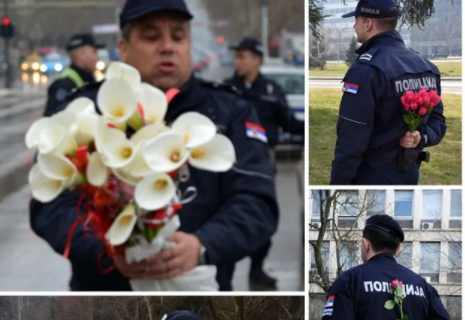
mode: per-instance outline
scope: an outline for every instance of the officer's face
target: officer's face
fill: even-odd
[[[368,32],[369,22],[370,20],[363,17],[358,16],[355,23],[354,28],[357,35],[357,40],[359,43],[363,43],[367,41],[369,39]]]
[[[78,66],[85,70],[86,72],[90,73],[94,73],[96,69],[96,65],[99,59],[97,51],[95,47],[89,45],[85,45],[76,49],[72,51],[72,58],[74,62],[78,64]]]
[[[191,51],[191,43],[189,22],[185,20],[182,16],[172,13],[156,13],[144,17],[131,23],[130,39],[126,40],[122,39],[120,43],[121,56],[122,60],[138,69],[141,74],[143,81],[153,85],[165,91],[171,88],[179,88],[187,82],[192,72]]]
[[[261,58],[249,50],[240,50],[236,51],[235,58],[235,66],[237,74],[242,77],[249,75],[251,73],[257,72],[261,64]]]

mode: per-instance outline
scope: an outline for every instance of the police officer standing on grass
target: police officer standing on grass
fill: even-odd
[[[194,76],[192,70],[190,21],[192,16],[183,0],[127,0],[120,16],[122,35],[119,46],[122,61],[136,68],[140,73],[143,81],[166,91],[171,88],[177,88],[181,91],[171,101],[165,119],[170,124],[183,113],[195,111],[209,117],[217,126],[219,131],[231,140],[235,148],[237,161],[233,169],[225,173],[212,173],[190,168],[190,180],[180,187],[183,191],[188,186],[196,186],[198,196],[180,211],[181,229],[168,239],[176,244],[173,248],[164,250],[149,259],[137,263],[127,264],[123,253],[115,253],[114,257],[106,256],[99,258],[104,252],[104,244],[98,239],[79,227],[74,234],[69,257],[73,272],[70,289],[84,291],[131,291],[129,279],[135,278],[168,279],[178,276],[201,264],[211,264],[217,266],[217,280],[221,290],[232,290],[231,283],[236,262],[258,250],[265,245],[277,228],[278,211],[273,180],[273,168],[268,152],[268,146],[257,135],[248,134],[247,125],[259,126],[259,121],[252,106],[242,99],[228,86],[201,81]],[[31,224],[34,231],[43,238],[59,253],[63,253],[69,228],[77,218],[76,213],[80,195],[78,191],[66,191],[50,203],[44,203],[32,200],[30,206]],[[94,83],[81,88],[61,105],[54,107],[54,111],[62,110],[72,100],[79,97],[87,97],[95,101],[101,83]],[[110,270],[113,264],[115,269],[106,273],[101,270]]]
[[[58,111],[54,108],[63,103],[70,94],[75,90],[82,87],[86,84],[95,82],[94,74],[98,60],[97,49],[103,48],[104,44],[97,44],[92,34],[88,33],[81,33],[73,35],[67,44],[66,48],[69,54],[71,61],[71,65],[60,75],[58,79],[53,82],[48,91],[48,98],[45,116],[48,116]]]
[[[266,77],[260,73],[260,67],[263,62],[263,47],[255,38],[249,37],[245,37],[238,45],[229,47],[235,51],[235,73],[233,77],[224,81],[239,90],[243,98],[251,103],[255,108],[266,132],[266,137],[270,150],[270,154],[274,159],[274,148],[279,141],[279,130],[281,127],[284,131],[299,135],[304,136],[304,122],[296,119],[286,100],[286,95],[283,89],[274,81]],[[249,283],[254,289],[261,290],[265,290],[276,289],[276,280],[265,273],[263,267],[264,261],[268,253],[271,246],[271,240],[262,248],[251,256],[251,266],[249,274]]]
[[[343,95],[340,107],[337,129],[337,140],[334,160],[332,166],[331,185],[417,185],[419,178],[419,169],[421,161],[429,161],[429,153],[423,151],[424,148],[439,144],[446,133],[446,128],[442,102],[434,108],[433,112],[425,117],[415,132],[410,133],[403,119],[403,111],[400,97],[410,90],[417,92],[422,88],[429,90],[437,90],[441,94],[440,73],[436,66],[415,52],[407,48],[396,28],[400,10],[398,4],[392,0],[360,0],[354,12],[343,15],[344,18],[355,16],[356,20],[354,27],[358,41],[363,45],[355,51],[360,56],[348,71],[343,80]]]
[[[387,300],[393,300],[394,296],[391,289],[392,280],[400,280],[403,284],[404,295],[403,304],[403,313],[408,315],[408,320],[450,320],[450,317],[444,307],[437,292],[424,278],[396,262],[394,257],[401,251],[401,244],[404,240],[404,233],[397,221],[387,215],[374,215],[367,220],[363,233],[361,248],[361,254],[364,264],[350,269],[341,274],[334,282],[329,290],[326,305],[321,319],[326,320],[383,320],[400,319],[400,312],[397,306],[391,310],[386,310],[384,306]]]
[[[197,314],[187,311],[176,311],[169,313],[164,315],[164,317],[160,320],[205,320],[204,318]]]

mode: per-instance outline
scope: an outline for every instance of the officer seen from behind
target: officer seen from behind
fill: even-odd
[[[276,230],[278,213],[273,177],[273,169],[266,144],[257,137],[247,135],[247,124],[258,125],[258,118],[252,106],[235,94],[230,87],[199,80],[193,75],[191,51],[191,36],[190,21],[193,17],[183,0],[127,0],[120,16],[122,35],[119,47],[122,61],[136,68],[144,81],[164,91],[174,88],[181,90],[171,101],[165,119],[168,125],[185,112],[198,112],[208,117],[217,125],[219,132],[227,136],[234,144],[237,161],[233,169],[224,173],[213,173],[190,168],[190,179],[179,187],[184,192],[189,185],[197,188],[197,197],[178,212],[182,227],[167,240],[177,244],[172,248],[166,249],[149,259],[137,263],[127,264],[123,251],[112,256],[103,255],[106,246],[98,239],[79,227],[74,234],[69,257],[73,272],[70,288],[81,291],[131,291],[129,280],[136,278],[163,280],[176,277],[200,265],[210,264],[217,266],[217,280],[220,290],[232,290],[232,279],[236,262],[263,247]],[[50,203],[41,203],[32,199],[30,207],[32,229],[44,239],[59,253],[63,253],[69,228],[77,218],[76,210],[80,197],[79,191],[66,191]],[[88,97],[95,102],[101,83],[94,83],[81,88],[62,105],[61,110],[72,100],[81,97]]]
[[[394,298],[391,288],[391,282],[396,279],[402,282],[405,295],[403,301],[403,313],[408,315],[408,320],[450,320],[450,317],[444,307],[437,292],[424,278],[396,262],[394,257],[401,251],[401,244],[404,240],[404,233],[397,221],[387,215],[374,215],[367,220],[363,233],[361,248],[361,256],[364,264],[347,270],[338,277],[329,289],[328,296],[322,319],[327,320],[383,320],[400,319],[400,312],[398,307],[388,311],[384,306],[386,302]]]
[[[442,102],[434,108],[432,113],[425,117],[415,132],[410,133],[403,119],[403,110],[400,97],[408,91],[418,92],[420,89],[435,90],[441,95],[440,73],[436,66],[415,52],[407,48],[396,28],[400,10],[398,4],[392,0],[360,0],[354,12],[343,15],[343,17],[356,17],[354,28],[357,35],[357,41],[364,44],[355,51],[360,55],[344,77],[343,94],[337,127],[337,140],[334,160],[332,166],[331,185],[418,185],[420,162],[429,160],[429,153],[423,152],[424,148],[439,144],[446,133],[446,128]]]
[[[57,80],[53,82],[48,91],[48,97],[47,106],[44,115],[49,116],[58,111],[59,107],[73,91],[84,86],[85,84],[95,82],[94,74],[98,60],[97,50],[105,46],[101,44],[97,44],[92,34],[88,33],[81,33],[72,36],[66,47],[71,60],[71,65],[61,74]]]

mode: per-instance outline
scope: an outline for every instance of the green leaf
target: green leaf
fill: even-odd
[[[402,301],[402,298],[396,295],[395,294],[394,299],[395,303],[398,304]]]
[[[391,300],[390,300],[386,301],[386,302],[384,306],[386,309],[391,310],[395,307],[396,304],[395,301]]]
[[[396,295],[400,297],[403,297],[403,290],[401,286],[397,286],[396,289]]]
[[[409,320],[409,318],[407,314],[404,314],[400,320]]]

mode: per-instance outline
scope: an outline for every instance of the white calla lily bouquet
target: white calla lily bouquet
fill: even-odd
[[[39,119],[29,129],[25,138],[27,147],[38,151],[37,163],[30,169],[29,182],[33,197],[40,202],[46,203],[53,200],[66,190],[80,190],[84,205],[78,204],[77,211],[83,213],[76,223],[84,223],[100,237],[113,252],[117,248],[123,248],[128,262],[143,260],[173,245],[165,240],[179,228],[180,222],[176,212],[196,196],[196,189],[192,186],[181,192],[178,185],[189,180],[189,166],[208,171],[223,172],[231,169],[235,161],[235,148],[227,137],[218,133],[215,124],[208,118],[196,112],[184,113],[168,127],[164,121],[169,101],[164,92],[146,83],[142,83],[139,72],[131,66],[118,62],[110,64],[106,77],[98,92],[97,103],[102,114],[98,114],[92,100],[85,98],[79,98],[71,102],[66,109],[52,116]],[[218,290],[215,280],[216,268],[212,266],[200,266],[170,280],[130,280],[134,290]],[[70,228],[69,235],[70,240],[74,229]],[[69,254],[69,242],[65,254]]]

